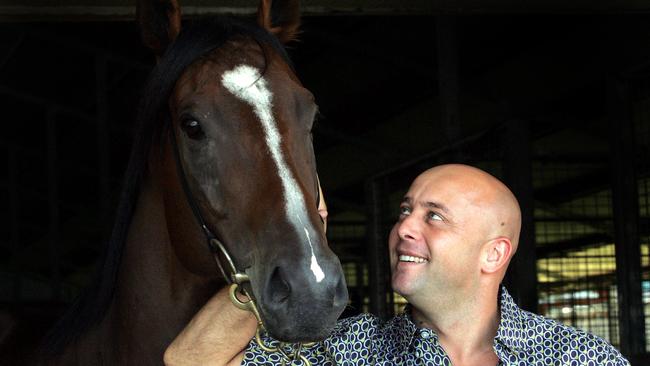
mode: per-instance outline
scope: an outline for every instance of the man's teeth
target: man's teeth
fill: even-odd
[[[405,255],[400,255],[399,257],[399,261],[405,262],[424,263],[429,261],[424,258],[411,256]]]

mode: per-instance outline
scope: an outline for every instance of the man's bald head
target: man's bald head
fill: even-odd
[[[400,216],[389,236],[389,251],[391,262],[393,289],[415,305],[436,304],[437,308],[453,307],[468,296],[480,296],[479,293],[489,293],[498,288],[517,246],[521,222],[520,211],[517,201],[511,191],[500,181],[482,170],[465,165],[452,164],[439,166],[426,171],[416,178],[405,195],[400,206]],[[436,294],[445,294],[442,298]]]
[[[416,180],[433,182],[450,185],[467,199],[468,203],[475,205],[481,209],[480,214],[474,219],[484,221],[487,239],[502,236],[507,237],[512,242],[512,255],[517,250],[521,225],[521,211],[517,200],[508,187],[499,180],[485,171],[467,165],[457,164],[448,164],[434,167],[422,173]]]

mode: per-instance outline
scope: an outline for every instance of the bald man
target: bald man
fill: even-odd
[[[514,196],[504,184],[484,171],[465,165],[443,165],[428,170],[417,177],[401,202],[398,219],[389,236],[389,250],[393,289],[409,301],[406,311],[383,324],[373,315],[365,314],[340,321],[330,337],[310,348],[303,350],[303,354],[315,365],[545,365],[630,365],[619,352],[605,341],[593,335],[519,309],[501,284],[509,263],[517,248],[521,223],[520,209]],[[253,341],[242,351],[255,329],[250,315],[234,310],[222,293],[212,299],[168,349],[164,361],[169,365],[273,365],[280,364],[279,355],[263,352]],[[208,344],[196,345],[198,339],[209,339]],[[275,345],[275,340],[265,338],[266,342]]]

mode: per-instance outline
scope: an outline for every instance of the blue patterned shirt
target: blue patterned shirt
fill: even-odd
[[[436,332],[426,328],[418,328],[410,318],[407,311],[382,324],[378,318],[367,313],[341,320],[328,338],[307,349],[303,349],[303,353],[313,365],[410,365],[451,365],[451,361],[440,344]],[[629,366],[629,362],[612,346],[604,340],[589,333],[566,326],[550,319],[519,309],[503,286],[500,298],[500,322],[494,342],[493,348],[500,361],[498,365],[515,365],[520,366],[541,365]],[[258,365],[262,366],[279,365],[282,357],[277,353],[267,353],[261,350],[255,342],[251,342],[245,352],[242,365]],[[264,343],[277,346],[278,342],[266,337]],[[295,361],[295,366],[302,363]]]

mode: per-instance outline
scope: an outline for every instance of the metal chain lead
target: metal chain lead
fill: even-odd
[[[302,365],[307,366],[312,366],[311,362],[301,353],[303,347],[310,347],[316,344],[315,342],[290,344],[281,342],[278,347],[274,347],[266,345],[263,340],[261,334],[266,331],[258,309],[255,302],[242,285],[243,283],[250,282],[248,275],[237,271],[233,261],[221,242],[215,239],[210,240],[211,247],[215,250],[215,258],[224,276],[231,284],[229,290],[229,296],[233,304],[240,309],[252,312],[257,321],[257,327],[255,336],[255,340],[258,346],[267,353],[279,353],[282,357],[281,365],[291,364],[297,360],[301,361]],[[229,267],[227,272],[218,256],[219,251],[226,261],[226,265]],[[241,301],[237,296],[238,293],[245,297],[248,301]],[[293,352],[286,352],[284,348],[289,346],[294,348]],[[229,271],[230,277],[226,275]]]
[[[311,366],[311,362],[303,355],[301,353],[303,347],[310,347],[316,344],[315,342],[290,344],[282,342],[281,341],[278,347],[275,347],[265,344],[262,338],[262,332],[266,332],[257,307],[253,299],[248,294],[244,288],[240,287],[240,283],[233,283],[230,287],[229,292],[230,298],[234,305],[240,309],[252,312],[255,316],[257,320],[257,327],[255,336],[255,340],[260,349],[268,353],[279,353],[282,357],[281,366],[287,365],[287,361],[290,364],[297,360],[301,361],[302,365]],[[295,347],[293,352],[286,352],[284,348],[288,346]],[[249,300],[246,301],[241,301],[237,296],[238,293],[244,296]]]

